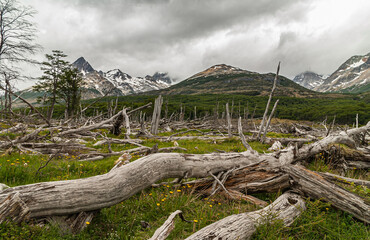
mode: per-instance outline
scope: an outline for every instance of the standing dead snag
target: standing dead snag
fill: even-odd
[[[280,67],[280,61],[277,68],[277,72],[275,78],[274,77],[273,87],[269,96],[269,98],[266,107],[261,123],[259,131],[257,137],[258,142],[261,138],[262,131],[263,131],[269,108],[272,97],[273,94],[276,87],[276,85],[279,73]]]
[[[156,98],[154,107],[153,112],[152,121],[151,130],[151,134],[155,135],[158,134],[158,130],[160,119],[161,112],[161,108],[163,103],[163,99],[161,95],[157,98]]]
[[[231,130],[232,126],[230,114],[229,109],[229,105],[230,104],[226,103],[226,115],[227,121],[228,133],[228,137],[230,138],[232,137],[232,133]]]

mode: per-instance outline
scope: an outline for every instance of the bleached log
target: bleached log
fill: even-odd
[[[323,173],[318,173],[326,179],[332,181],[336,181],[341,182],[346,184],[350,184],[352,183],[359,186],[365,186],[370,189],[370,181],[363,180],[359,179],[355,179],[342,176],[334,174],[327,172]]]
[[[122,115],[122,110],[110,118],[106,120],[96,124],[85,126],[76,129],[72,129],[65,131],[59,133],[58,136],[64,136],[72,134],[74,134],[82,132],[89,131],[97,129],[106,124],[110,123],[114,120],[119,116]]]
[[[139,139],[122,139],[113,138],[109,139],[101,140],[92,145],[95,146],[99,146],[107,144],[113,144],[111,143],[118,144],[134,144],[134,145],[143,143],[143,140]]]
[[[289,175],[294,181],[293,188],[303,193],[312,199],[318,199],[325,200],[331,203],[333,206],[351,214],[360,220],[366,223],[370,223],[370,206],[365,200],[358,196],[334,184],[327,181],[321,176],[316,173],[309,170],[301,166],[293,165],[286,165],[282,167],[283,171],[289,174]]]
[[[181,177],[205,177],[209,175],[209,172],[215,173],[259,161],[258,156],[245,152],[243,153],[231,153],[223,154],[219,153],[202,155],[171,153],[159,153],[150,155],[142,158],[102,175],[87,178],[72,180],[38,183],[10,188],[0,192],[0,202],[4,201],[12,194],[19,192],[19,198],[26,203],[30,211],[30,217],[33,218],[57,215],[65,215],[96,210],[114,205],[132,196],[138,192],[150,186],[161,179]]]
[[[8,221],[10,220],[17,223],[21,222],[28,219],[29,217],[29,209],[27,206],[21,198],[19,193],[18,192],[14,192],[8,195],[7,196],[7,197],[0,200],[0,224],[4,222],[4,221]]]
[[[0,133],[0,134],[4,134],[16,132],[21,132],[26,130],[27,129],[27,125],[20,123],[15,126],[5,129],[1,130]]]
[[[176,211],[172,213],[161,227],[157,229],[153,235],[149,240],[164,240],[167,238],[174,228],[175,227],[174,222],[176,216],[179,215],[180,217],[183,221],[186,221],[182,215],[182,211],[178,210],[176,210]]]
[[[283,220],[285,226],[289,226],[305,209],[305,202],[298,194],[287,192],[282,195],[271,204],[263,209],[252,212],[238,214],[229,216],[203,228],[186,239],[187,240],[212,239],[228,239],[232,240],[243,239],[250,239],[258,226],[267,222],[273,220],[273,216],[277,216],[274,218]]]
[[[26,142],[34,139],[37,138],[38,134],[43,130],[42,127],[40,127],[31,133],[26,135],[22,137],[18,137],[17,139],[11,141],[5,142],[0,142],[0,148],[8,148],[12,146],[17,145],[17,144]]]

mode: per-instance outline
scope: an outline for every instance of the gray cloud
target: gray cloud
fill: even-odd
[[[188,0],[184,1],[176,0],[122,0],[23,0],[24,4],[32,6],[39,12],[35,19],[40,30],[39,41],[46,49],[43,54],[59,48],[69,55],[71,61],[82,55],[97,69],[107,70],[118,68],[132,75],[141,76],[158,71],[168,71],[173,76],[183,79],[214,64],[224,63],[259,72],[273,72],[278,61],[282,61],[282,74],[291,77],[309,68],[320,73],[331,73],[347,58],[355,54],[364,54],[370,51],[368,44],[370,37],[369,29],[370,20],[366,11],[370,6],[369,1],[363,0],[355,6],[347,7],[347,1],[315,0],[308,1],[286,0],[277,1],[271,0]],[[335,21],[339,17],[342,12],[346,15]]]

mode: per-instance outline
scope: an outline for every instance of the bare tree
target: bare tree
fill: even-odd
[[[19,79],[18,68],[14,65],[20,62],[36,63],[28,56],[35,53],[40,49],[39,45],[34,43],[37,31],[34,24],[31,20],[35,13],[35,12],[31,7],[23,6],[16,0],[0,0],[0,80],[3,82],[5,91],[5,96],[8,96],[8,102],[7,109],[11,108],[11,102],[8,91],[11,87],[10,80],[14,80]]]

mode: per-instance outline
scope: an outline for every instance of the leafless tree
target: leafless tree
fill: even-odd
[[[23,6],[16,0],[0,0],[0,79],[5,89],[5,95],[9,96],[6,90],[10,90],[11,85],[10,80],[19,79],[18,69],[15,64],[20,62],[37,63],[29,57],[34,54],[41,48],[38,44],[34,43],[37,31],[35,25],[31,20],[36,12],[31,7]],[[6,106],[11,108],[11,105]],[[7,103],[11,103],[11,101]]]

